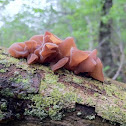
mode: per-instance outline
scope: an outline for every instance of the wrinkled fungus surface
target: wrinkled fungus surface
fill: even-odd
[[[28,64],[41,63],[50,63],[52,70],[55,71],[63,67],[69,70],[71,70],[76,74],[82,73],[86,73],[93,78],[103,82],[104,80],[104,78],[102,70],[103,65],[102,65],[101,61],[97,56],[97,51],[96,49],[92,51],[84,51],[77,49],[76,45],[73,38],[72,37],[68,37],[64,40],[59,39],[58,37],[47,31],[44,35],[36,35],[32,37],[27,41],[18,43],[15,43],[10,46],[8,50],[11,55],[12,56],[16,58],[27,58],[27,62]]]

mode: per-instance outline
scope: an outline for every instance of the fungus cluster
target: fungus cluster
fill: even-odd
[[[52,70],[55,71],[63,67],[69,70],[74,71],[75,74],[84,73],[86,73],[93,78],[103,82],[104,80],[104,78],[102,70],[103,65],[102,65],[101,61],[97,56],[97,51],[96,49],[92,51],[84,51],[77,49],[76,45],[73,38],[72,37],[68,37],[64,40],[59,39],[58,37],[49,32],[45,32],[45,34],[43,35],[36,35],[32,37],[27,41],[18,43],[15,43],[10,46],[8,50],[11,55],[12,56],[16,58],[27,58],[27,62],[28,64],[41,63],[50,63],[51,67]]]

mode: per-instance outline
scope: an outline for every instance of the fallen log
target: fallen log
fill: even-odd
[[[43,65],[40,64],[28,65],[25,59],[17,59],[12,57],[7,53],[7,49],[3,47],[0,47],[0,123],[6,122],[15,119],[15,120],[26,119],[34,120],[36,117],[40,120],[46,119],[50,118],[52,122],[55,120],[62,120],[61,122],[54,121],[55,123],[61,125],[60,123],[64,124],[63,120],[68,119],[67,117],[73,117],[72,120],[77,120],[81,118],[90,120],[94,120],[98,117],[108,121],[112,123],[121,124],[126,124],[126,84],[112,80],[106,77],[104,83],[98,81],[91,78],[88,78],[83,75],[76,75],[72,72],[64,69],[59,70],[54,73],[47,64]]]

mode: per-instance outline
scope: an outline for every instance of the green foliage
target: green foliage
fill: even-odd
[[[50,6],[48,6],[42,9],[43,8],[35,7],[31,7],[27,5],[24,5],[21,12],[14,16],[12,20],[8,20],[7,16],[4,21],[4,24],[0,30],[1,36],[1,45],[7,47],[11,45],[12,43],[17,42],[28,40],[32,35],[41,33],[47,30],[51,31],[55,34],[63,39],[64,39],[68,36],[72,36],[74,37],[78,47],[81,49],[88,49],[89,47],[90,35],[93,39],[94,44],[98,41],[98,26],[99,28],[98,22],[100,18],[101,4],[100,0],[92,0],[88,1],[84,0],[59,0],[61,1],[56,1],[57,4],[55,5],[53,2],[47,1]],[[88,16],[90,23],[86,20],[86,16]],[[92,27],[92,33],[90,30],[89,25],[93,26]],[[58,9],[55,7],[56,6],[58,6]],[[27,8],[27,11],[23,11],[26,10]],[[38,20],[35,19],[39,18],[38,19]],[[36,3],[38,2],[33,2]]]
[[[7,47],[11,45],[12,43],[16,42],[20,42],[28,40],[29,38],[35,34],[36,34],[34,30],[30,29],[28,25],[23,22],[19,21],[21,20],[21,15],[19,16],[14,20],[10,22],[6,22],[6,24],[4,24],[0,30],[1,35],[1,39],[0,41],[2,42],[0,42],[2,46],[6,46]]]
[[[3,7],[8,4],[10,4],[8,3],[15,0],[0,0],[0,6],[4,6]]]
[[[104,66],[104,72],[109,70],[110,68],[110,66],[106,66],[105,68]]]
[[[63,39],[67,37],[68,36],[73,36],[79,49],[90,49],[90,42],[92,41],[93,45],[92,49],[93,48],[98,45],[99,29],[99,24],[101,19],[105,24],[111,18],[113,19],[115,25],[119,25],[121,29],[122,38],[120,39],[125,40],[125,39],[126,34],[125,29],[126,24],[122,21],[125,20],[126,15],[125,10],[125,0],[113,0],[113,5],[109,14],[105,17],[106,16],[101,17],[101,11],[104,1],[98,0],[62,0],[53,2],[46,0],[48,6],[44,5],[40,9],[39,5],[43,3],[39,2],[36,2],[31,0],[30,2],[29,0],[29,5],[25,3],[22,7],[22,10],[17,14],[12,17],[6,17],[6,15],[4,15],[3,19],[4,25],[1,27],[0,32],[0,45],[8,47],[9,46],[13,43],[15,42],[19,42],[27,40],[33,35],[42,33],[41,34],[46,30],[48,30],[52,32]],[[5,0],[6,1],[1,0],[0,3],[5,3],[7,4],[11,1]],[[33,2],[35,6],[30,6],[32,1]]]

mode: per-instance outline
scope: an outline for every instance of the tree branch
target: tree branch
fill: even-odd
[[[86,106],[86,114],[93,110],[87,117],[95,118],[97,115],[101,117],[110,121],[115,122],[122,124],[126,123],[126,106],[125,108],[126,102],[126,84],[115,81],[105,77],[105,82],[103,83],[100,82],[91,78],[88,78],[83,75],[76,75],[71,72],[64,69],[59,70],[54,74],[50,68],[41,64],[27,65],[26,60],[24,59],[16,59],[8,55],[6,48],[0,47],[0,122],[4,121],[29,117],[37,117],[41,120],[49,117],[54,120],[63,119],[63,115],[67,116],[67,112],[70,111],[77,110],[77,105],[79,104],[81,109],[79,111],[75,111],[76,115],[82,115],[83,118],[84,107]]]
[[[89,45],[89,50],[92,50],[93,48],[93,36],[92,38],[93,31],[91,22],[89,17],[87,16],[85,16],[85,18],[89,27],[90,32],[89,36],[90,40]]]

